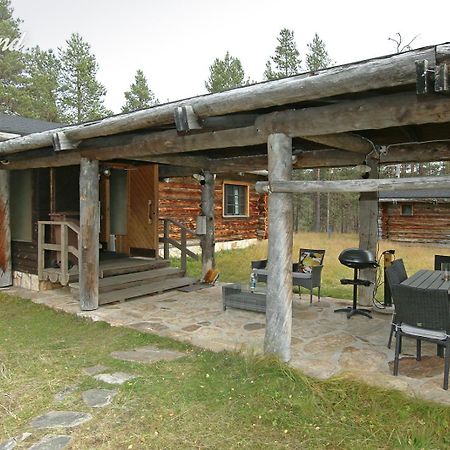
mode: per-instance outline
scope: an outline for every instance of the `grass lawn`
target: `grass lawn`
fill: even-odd
[[[267,449],[289,448],[298,449],[390,449],[394,448],[441,449],[450,448],[450,408],[409,399],[397,392],[376,389],[360,383],[337,379],[324,382],[310,379],[273,360],[254,357],[244,357],[232,352],[214,353],[136,331],[83,320],[36,305],[27,300],[0,295],[0,441],[28,430],[27,425],[33,417],[52,410],[90,411],[95,416],[93,420],[73,430],[73,449],[223,449],[234,448]],[[91,388],[108,386],[82,373],[82,368],[103,364],[114,370],[141,375],[121,387],[111,406],[91,411],[81,400],[81,391]],[[179,360],[148,365],[116,361],[109,356],[110,352],[149,344],[186,351],[187,356]],[[62,403],[54,403],[54,395],[72,384],[77,390]],[[33,432],[23,448],[27,448],[48,432]]]
[[[322,249],[326,250],[322,275],[322,295],[337,298],[352,299],[352,287],[340,285],[340,278],[353,278],[353,270],[340,264],[337,257],[343,249],[351,247],[358,247],[358,238],[356,234],[333,234],[329,237],[326,233],[299,233],[294,236],[293,259],[298,262],[299,247]],[[250,271],[250,261],[267,258],[267,241],[262,241],[251,247],[229,251],[216,252],[216,264],[220,274],[220,281],[227,282],[249,283]],[[407,271],[411,275],[420,269],[434,269],[434,254],[450,254],[449,248],[404,244],[396,242],[380,241],[379,256],[383,250],[396,249],[396,257],[404,260]],[[201,278],[201,263],[188,259],[188,272],[190,276]],[[377,298],[383,301],[383,287],[381,286],[378,291]]]

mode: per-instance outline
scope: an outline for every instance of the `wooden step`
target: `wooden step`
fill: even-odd
[[[128,259],[123,259],[108,261],[100,264],[99,277],[103,278],[112,276],[151,270],[167,267],[170,265],[170,261],[162,259],[134,258],[130,258]]]
[[[163,267],[165,268],[156,269],[106,277],[99,280],[99,292],[101,293],[146,284],[177,277],[183,277],[184,273],[181,269],[173,267]],[[79,295],[79,283],[71,283],[70,286],[72,294],[76,296]]]
[[[196,281],[192,278],[185,277],[181,278],[175,278],[143,285],[112,291],[99,295],[99,305],[102,305],[118,301],[123,301],[129,299],[163,292],[192,284]]]

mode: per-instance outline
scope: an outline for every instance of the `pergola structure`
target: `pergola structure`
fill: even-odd
[[[203,266],[211,265],[214,246],[214,235],[212,215],[214,173],[221,173],[268,169],[269,181],[258,186],[258,190],[269,192],[269,258],[265,348],[285,361],[290,359],[292,291],[292,192],[323,192],[352,191],[361,192],[360,213],[360,247],[375,250],[377,237],[377,191],[409,188],[411,180],[377,180],[377,168],[384,164],[450,160],[450,44],[442,44],[408,52],[345,65],[275,81],[260,83],[216,94],[205,95],[100,120],[10,139],[0,142],[0,159],[3,164],[0,174],[0,206],[3,211],[1,228],[7,242],[9,229],[8,211],[8,173],[10,169],[23,169],[80,164],[80,292],[82,309],[95,309],[98,305],[98,183],[99,161],[153,162],[160,164],[160,177],[186,175],[202,171],[205,177],[203,212],[209,219],[203,245]],[[364,164],[372,168],[369,179],[347,182],[315,182],[303,183],[291,181],[292,169],[354,166]],[[413,181],[415,188],[450,186],[450,176],[433,179],[418,178]],[[6,246],[2,256],[3,271],[11,270]],[[376,276],[368,269],[368,279]]]

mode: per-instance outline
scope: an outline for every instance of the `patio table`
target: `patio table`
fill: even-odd
[[[246,286],[242,286],[239,284],[229,284],[222,287],[223,305],[224,310],[229,307],[251,311],[262,312],[266,312],[266,294],[265,290],[251,291]]]
[[[400,284],[423,289],[432,289],[445,290],[450,293],[450,280],[444,280],[444,271],[436,270],[420,270]]]

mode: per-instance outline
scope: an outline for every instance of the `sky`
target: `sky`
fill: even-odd
[[[329,53],[336,65],[394,53],[396,45],[387,39],[400,33],[405,41],[417,37],[412,45],[416,48],[450,41],[448,22],[450,15],[450,0],[437,0],[424,9],[424,3],[399,0],[358,1],[350,0],[331,1],[325,0],[261,0],[257,1],[231,0],[224,1],[204,0],[11,0],[16,16],[23,20],[22,32],[26,33],[24,42],[27,47],[38,45],[44,49],[62,47],[72,32],[79,32],[91,46],[99,64],[98,79],[107,87],[106,106],[117,113],[125,102],[123,94],[133,81],[137,69],[143,70],[154,93],[161,102],[177,100],[205,93],[205,82],[209,74],[209,67],[216,57],[223,58],[226,52],[240,59],[247,75],[255,81],[262,81],[266,62],[274,52],[280,30],[286,28],[293,30],[301,56],[304,61],[307,45],[317,32],[325,42]]]

